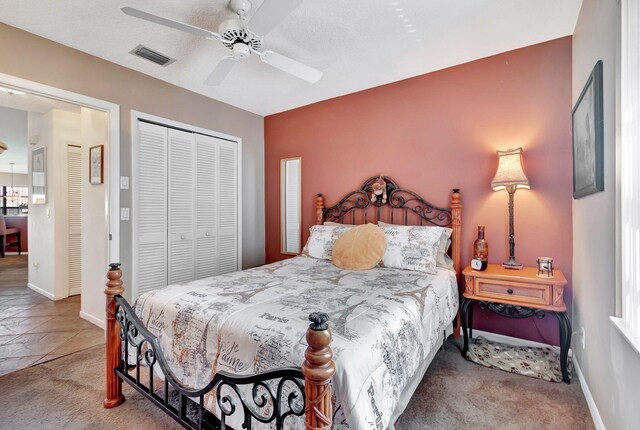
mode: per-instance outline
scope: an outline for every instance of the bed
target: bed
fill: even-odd
[[[382,221],[405,224],[449,226],[453,229],[450,252],[454,262],[453,270],[439,268],[435,274],[383,267],[362,271],[340,270],[328,261],[302,256],[244,271],[170,287],[145,294],[131,307],[122,296],[121,273],[115,265],[108,274],[107,295],[107,408],[122,404],[121,382],[127,382],[187,428],[369,429],[393,428],[455,320],[458,311],[461,210],[459,189],[453,191],[450,209],[433,206],[413,192],[402,189],[390,178],[377,175],[327,209],[322,195],[316,196],[317,224],[329,221],[352,224]],[[384,183],[386,198],[374,192],[373,183]]]

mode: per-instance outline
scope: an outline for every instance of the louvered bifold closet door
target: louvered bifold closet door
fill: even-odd
[[[136,282],[138,294],[167,286],[167,193],[166,189],[167,183],[166,171],[167,167],[167,128],[143,122],[138,122],[137,179],[137,212],[136,217],[137,243]]]
[[[67,145],[67,154],[68,218],[68,295],[77,295],[81,293],[82,243],[81,231],[82,225],[81,213],[82,179],[82,151],[81,147],[72,145]]]
[[[219,207],[218,214],[218,274],[238,271],[238,227],[237,223],[238,211],[238,173],[237,166],[238,162],[237,143],[223,140],[219,140],[218,149],[218,203]]]
[[[168,140],[169,155],[168,166],[168,208],[169,222],[168,239],[169,243],[168,268],[169,284],[189,282],[195,279],[194,253],[195,249],[194,230],[194,209],[195,195],[194,188],[195,184],[194,177],[195,134],[175,129],[169,129]]]
[[[217,143],[219,139],[199,134],[196,137],[196,159],[195,163],[196,187],[196,202],[195,206],[196,216],[196,242],[195,261],[196,279],[206,278],[218,274],[217,260],[218,252],[217,230],[218,208],[218,178]]]

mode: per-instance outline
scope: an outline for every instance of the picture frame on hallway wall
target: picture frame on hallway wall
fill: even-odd
[[[44,145],[43,147],[37,148],[31,151],[31,173],[32,177],[31,186],[31,204],[46,204],[46,173],[47,167],[46,148]]]
[[[104,145],[97,145],[89,148],[89,180],[90,184],[97,185],[103,183],[103,174],[104,170],[103,166],[104,162],[104,150],[103,152]]]
[[[603,120],[603,64],[600,59],[594,67],[580,95],[572,112],[572,137],[573,159],[573,198],[578,199],[600,191],[604,191],[604,143]]]

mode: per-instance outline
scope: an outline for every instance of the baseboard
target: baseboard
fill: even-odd
[[[10,252],[5,252],[5,255],[19,255],[17,251],[12,251]],[[20,254],[24,255],[28,255],[28,252],[24,251]]]
[[[591,414],[594,425],[597,430],[606,430],[603,422],[589,388],[587,384],[576,357],[573,357],[574,371],[577,376],[579,381]]]
[[[59,300],[65,298],[65,297],[60,296],[60,297],[53,294],[47,291],[42,289],[31,283],[27,283],[28,288],[52,300]]]
[[[105,328],[105,322],[93,316],[82,311],[81,311],[79,315],[83,319],[90,322],[104,330]]]

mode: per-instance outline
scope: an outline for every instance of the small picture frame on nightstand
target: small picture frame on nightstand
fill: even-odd
[[[538,257],[537,262],[538,271],[537,276],[544,278],[554,278],[553,269],[553,258],[547,257]]]

